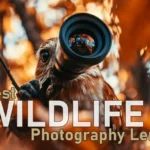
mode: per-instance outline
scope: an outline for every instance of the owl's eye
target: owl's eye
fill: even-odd
[[[41,59],[43,62],[47,62],[49,60],[50,56],[50,55],[49,51],[45,50],[42,50],[40,54],[41,58]]]

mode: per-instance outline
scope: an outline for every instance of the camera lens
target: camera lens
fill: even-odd
[[[74,15],[73,15],[65,20],[61,27],[59,37],[59,44],[60,48],[57,49],[56,53],[55,74],[57,76],[58,76],[63,79],[70,80],[74,79],[75,78],[86,71],[88,68],[101,62],[105,58],[109,51],[111,46],[112,39],[111,34],[108,28],[103,21],[96,17],[90,14],[84,13],[79,13]]]
[[[71,49],[71,50],[80,55],[84,56],[93,54],[95,50],[95,42],[93,38],[91,38],[93,37],[85,33],[75,33],[77,34],[72,34],[69,39],[69,46]]]

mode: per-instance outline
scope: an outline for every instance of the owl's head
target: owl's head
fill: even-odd
[[[42,83],[44,83],[47,78],[53,78],[54,76],[53,71],[56,60],[55,53],[57,48],[58,42],[58,38],[52,38],[50,39],[49,39],[42,43],[38,50],[36,54],[38,61],[35,74],[37,79]]]
[[[54,71],[57,63],[57,59],[56,59],[59,49],[61,49],[58,38],[52,38],[47,40],[43,43],[42,43],[36,54],[38,61],[35,74],[37,79],[41,82],[40,83],[41,87],[43,83],[48,79],[50,79],[54,84],[56,81],[56,85],[59,81],[59,84],[70,83],[81,80],[89,78],[88,79],[95,77],[100,76],[101,76],[100,68],[99,65],[96,65],[89,68],[83,73],[79,74],[76,78],[67,81],[62,79],[60,76],[60,75],[55,74]],[[67,77],[69,73],[66,72],[65,74]]]

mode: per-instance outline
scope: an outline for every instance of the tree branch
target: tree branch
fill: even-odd
[[[18,92],[20,89],[12,75],[11,76],[10,70],[7,66],[1,55],[0,53],[0,61],[6,72],[12,82],[12,83]]]
[[[5,34],[3,28],[3,19],[5,14],[5,10],[4,10],[0,12],[0,34],[1,38],[0,45],[0,54],[2,54],[4,47],[5,49],[4,40],[4,36]],[[6,78],[7,74],[6,74],[4,70],[3,72],[3,68],[1,64],[0,65],[0,72],[1,70],[0,75],[0,85],[1,83],[0,90],[1,90],[5,89],[6,85]]]
[[[23,27],[24,27],[29,40],[32,44],[35,52],[39,47],[42,42],[43,42],[40,36],[40,27],[39,27],[36,19],[35,16],[29,14],[26,9],[25,5],[25,1],[23,0],[10,0],[11,3],[15,5],[15,10],[16,12],[19,16],[22,22]]]

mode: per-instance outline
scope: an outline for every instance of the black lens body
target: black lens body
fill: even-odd
[[[59,37],[59,41],[60,47],[56,52],[56,59],[57,63],[55,65],[55,74],[59,77],[64,79],[69,80],[73,79],[82,73],[84,73],[88,68],[101,62],[105,57],[108,53],[110,49],[112,41],[112,37],[110,32],[107,26],[98,18],[90,14],[84,13],[81,13],[73,15],[66,20],[61,27]],[[77,53],[70,48],[70,44],[69,42],[70,38],[74,35],[82,34],[82,33],[88,35],[92,37],[94,41],[94,52],[89,55],[82,55],[78,53]]]

